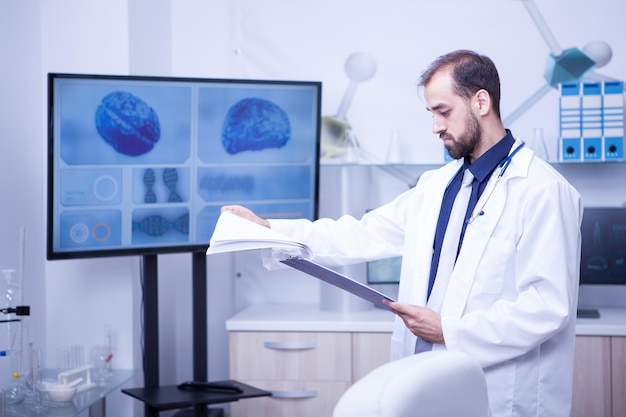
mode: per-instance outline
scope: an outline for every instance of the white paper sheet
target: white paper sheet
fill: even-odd
[[[219,217],[208,248],[206,254],[208,255],[220,253],[239,251],[261,249],[278,249],[282,250],[286,253],[295,253],[307,258],[312,258],[312,251],[308,246],[287,236],[236,215],[228,212],[223,212]]]

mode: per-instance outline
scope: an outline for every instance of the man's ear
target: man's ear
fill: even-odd
[[[485,89],[480,89],[475,93],[474,97],[474,101],[475,109],[478,115],[483,116],[487,115],[491,110],[491,99],[489,94]]]

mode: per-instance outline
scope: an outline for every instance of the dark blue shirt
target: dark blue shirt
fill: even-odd
[[[479,198],[486,186],[490,177],[498,165],[508,156],[515,141],[510,131],[507,128],[507,133],[505,137],[488,150],[476,160],[473,164],[469,165],[469,161],[465,160],[464,168],[468,166],[470,171],[478,182],[478,193],[477,197]],[[460,184],[462,177],[462,170],[461,175],[457,175],[460,189]],[[465,216],[467,220],[471,214]],[[472,205],[472,201],[470,200],[470,205]],[[473,201],[474,205],[477,201]]]

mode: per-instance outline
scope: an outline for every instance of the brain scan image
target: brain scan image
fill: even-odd
[[[235,154],[246,151],[257,151],[269,148],[281,148],[289,141],[291,134],[290,120],[284,110],[271,101],[257,98],[246,98],[239,101],[229,109],[223,123],[222,134],[222,143],[226,151],[230,154]]]
[[[116,91],[105,96],[96,111],[95,120],[97,130],[101,137],[118,152],[130,156],[138,156],[149,152],[160,139],[160,126],[157,114],[152,107],[138,97],[130,93],[122,91]]]

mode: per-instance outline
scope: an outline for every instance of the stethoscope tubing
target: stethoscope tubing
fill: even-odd
[[[510,154],[499,163],[499,171],[493,184],[493,186],[488,186],[489,188],[481,197],[477,203],[476,207],[480,207],[480,209],[475,209],[472,215],[466,222],[470,224],[478,217],[484,215],[484,208],[504,174],[508,168],[511,162],[513,157],[519,150],[525,146],[525,142],[522,141]]]

